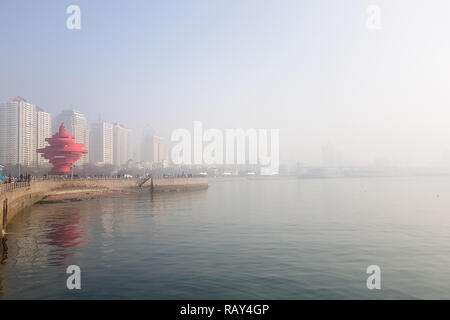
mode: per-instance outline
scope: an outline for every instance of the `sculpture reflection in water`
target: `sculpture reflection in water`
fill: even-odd
[[[74,254],[75,250],[70,249],[77,247],[83,243],[85,234],[83,223],[83,219],[79,209],[73,208],[69,209],[65,208],[56,222],[51,223],[48,227],[49,232],[45,235],[48,240],[47,244],[51,246],[50,255],[50,265],[62,265],[66,259]]]

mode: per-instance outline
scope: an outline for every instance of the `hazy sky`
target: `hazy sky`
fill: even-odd
[[[101,115],[103,120],[119,122],[138,130],[148,124],[159,134],[168,138],[173,130],[180,127],[191,128],[194,120],[201,120],[206,128],[280,128],[281,162],[320,164],[322,146],[330,144],[339,151],[343,164],[371,164],[376,157],[396,165],[427,165],[440,162],[450,146],[450,1],[373,0],[369,1],[234,0],[122,1],[77,0],[67,1],[41,1],[15,0],[0,2],[0,102],[19,95],[53,113],[71,107],[85,113],[92,123]],[[81,30],[67,30],[66,25],[66,9],[71,3],[81,7]],[[366,8],[370,3],[381,7],[381,30],[371,30],[366,27]]]

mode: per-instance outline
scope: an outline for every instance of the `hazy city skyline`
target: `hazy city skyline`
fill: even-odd
[[[0,274],[0,300],[144,300],[146,312],[158,318],[236,318],[287,319],[304,312],[304,304],[316,311],[329,310],[336,315],[340,308],[317,308],[320,300],[339,301],[342,313],[356,313],[346,300],[450,300],[449,246],[450,226],[450,90],[447,76],[450,72],[450,0],[224,0],[133,0],[64,0],[54,1],[6,0],[0,2]]]
[[[65,109],[74,109],[84,113],[91,123],[100,117],[106,121],[126,123],[139,136],[144,127],[150,124],[158,135],[167,139],[176,128],[191,129],[193,121],[200,120],[209,128],[280,128],[280,163],[318,165],[323,163],[323,148],[330,145],[339,152],[341,164],[363,165],[376,162],[402,166],[424,166],[445,163],[450,149],[450,128],[447,123],[450,92],[444,75],[450,71],[450,44],[448,39],[450,2],[442,0],[427,4],[422,1],[347,1],[343,3],[332,1],[288,1],[265,3],[257,1],[229,1],[222,3],[203,1],[168,1],[164,3],[137,1],[130,5],[117,1],[108,2],[76,1],[81,10],[82,30],[67,30],[66,25],[66,8],[73,2],[61,1],[56,4],[21,1],[0,4],[0,19],[7,28],[0,28],[0,38],[8,50],[1,50],[0,102],[18,95],[56,115]],[[381,7],[381,30],[371,30],[366,27],[367,7],[370,3]]]

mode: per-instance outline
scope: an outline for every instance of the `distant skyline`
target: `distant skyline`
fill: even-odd
[[[447,77],[450,73],[450,2],[446,0],[428,2],[419,0],[330,1],[312,1],[286,0],[261,2],[256,0],[198,1],[89,1],[34,1],[17,0],[0,3],[0,103],[18,95],[56,115],[65,109],[75,109],[85,114],[90,123],[97,122],[100,114],[103,121],[123,123],[139,135],[146,126],[151,126],[156,134],[168,139],[172,131],[178,128],[192,129],[193,120],[201,120],[206,128],[280,128],[280,163],[322,165],[323,146],[330,146],[339,153],[340,163],[357,165],[381,162],[399,166],[426,166],[450,161],[450,90]],[[81,7],[81,30],[67,30],[66,25],[66,9],[71,3]],[[366,28],[367,5],[378,5],[381,9],[382,29],[377,31]]]

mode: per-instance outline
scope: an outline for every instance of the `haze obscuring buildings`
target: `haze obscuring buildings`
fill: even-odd
[[[325,167],[337,167],[341,165],[341,162],[339,152],[334,148],[332,144],[328,144],[322,147],[322,165]]]
[[[166,155],[164,145],[164,138],[147,133],[144,136],[141,143],[141,161],[144,162],[156,163],[161,164],[166,160]]]
[[[132,155],[131,136],[131,130],[120,124],[116,123],[113,126],[113,164],[117,166],[121,166],[127,163],[127,161],[131,159]]]

